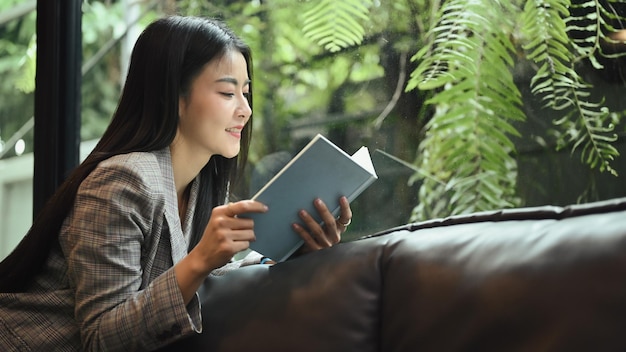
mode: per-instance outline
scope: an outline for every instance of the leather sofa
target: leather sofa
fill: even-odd
[[[601,202],[563,207],[546,206],[486,212],[409,224],[271,266],[257,265],[243,268],[206,280],[203,308],[203,333],[170,347],[177,351],[422,351],[626,351],[626,197]]]

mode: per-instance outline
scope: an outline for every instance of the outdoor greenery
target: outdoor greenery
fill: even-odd
[[[15,156],[12,146],[17,137],[25,140],[26,148],[24,152],[33,152],[33,142],[32,119],[33,115],[36,63],[36,13],[33,11],[21,17],[17,18],[0,27],[2,34],[0,41],[0,85],[2,93],[0,99],[0,145],[7,144],[1,152],[3,157]],[[119,72],[119,49],[110,52],[92,66],[85,67],[82,90],[82,122],[81,137],[85,140],[97,138],[102,134],[115,107],[119,92],[120,84],[118,76],[112,76],[112,72]],[[83,60],[86,62],[99,51],[111,37],[120,34],[122,24],[121,15],[122,11],[121,6],[113,4],[106,5],[101,2],[85,2],[83,6],[84,18],[82,26],[83,32]],[[22,4],[20,0],[0,0],[0,12],[6,11]],[[28,125],[32,128],[23,128]]]
[[[398,179],[384,196],[411,210],[404,221],[524,205],[528,203],[520,189],[519,145],[532,145],[546,153],[567,149],[573,158],[580,158],[580,164],[618,180],[618,137],[624,134],[623,107],[590,77],[595,72],[605,72],[626,53],[623,40],[616,35],[626,25],[625,8],[619,0],[502,0],[398,0],[390,1],[368,0],[260,0],[248,1],[216,0],[144,1],[140,25],[161,14],[176,13],[222,18],[252,46],[255,55],[253,80],[255,125],[251,162],[256,164],[264,155],[283,150],[295,151],[313,132],[323,132],[349,152],[364,143],[411,164],[413,176]],[[0,140],[7,141],[32,115],[34,55],[34,14],[30,14],[0,27],[3,34],[0,43],[0,88]],[[84,71],[82,106],[82,139],[97,138],[110,119],[121,87],[119,46],[112,46],[96,64]],[[102,48],[125,33],[122,1],[84,1],[83,35],[84,61],[102,53]],[[529,116],[540,116],[547,128],[529,131]],[[16,6],[19,0],[0,0],[0,11]],[[623,76],[611,89],[624,86]],[[587,187],[572,192],[589,195]]]
[[[533,94],[541,98],[546,108],[558,111],[561,116],[554,121],[554,134],[557,148],[580,149],[583,164],[618,176],[611,163],[619,154],[612,143],[616,141],[615,125],[620,121],[621,115],[610,110],[601,98],[591,97],[592,86],[579,71],[587,61],[596,69],[604,68],[596,57],[618,57],[626,51],[607,55],[602,45],[621,43],[610,36],[623,26],[625,18],[614,7],[618,2],[550,0],[522,1],[481,1],[449,0],[436,9],[434,24],[427,34],[425,44],[414,57],[419,66],[413,73],[407,89],[418,88],[435,92],[427,103],[435,107],[434,115],[427,125],[425,139],[421,142],[418,162],[422,170],[434,176],[437,182],[427,179],[421,189],[421,202],[416,211],[438,214],[437,208],[456,213],[514,206],[522,203],[515,191],[517,164],[512,136],[520,136],[513,123],[526,120],[521,95],[512,73],[516,65],[532,64],[531,90]]]
[[[34,31],[36,18],[35,13],[31,13],[16,20],[5,23],[0,26],[0,86],[2,90],[0,97],[0,147],[31,118],[34,112],[32,104],[34,84],[35,42]],[[0,5],[0,12],[4,12],[20,3],[20,0],[1,0]],[[4,153],[0,148],[0,156]],[[28,137],[32,139],[32,132]]]

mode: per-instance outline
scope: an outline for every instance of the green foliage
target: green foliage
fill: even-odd
[[[370,0],[320,0],[315,3],[313,7],[303,13],[304,21],[304,26],[302,30],[305,36],[331,52],[336,52],[353,45],[358,45],[362,42],[365,32],[362,23],[368,20],[369,7],[373,2]]]
[[[34,12],[5,23],[0,29],[0,154],[3,158],[15,156],[12,145],[4,144],[8,141],[15,141],[15,134],[33,117],[33,96],[36,58],[35,53],[35,29],[36,17]],[[19,4],[20,0],[0,0],[0,11],[5,11]],[[32,132],[17,136],[25,141],[25,152],[30,152],[32,148]]]
[[[89,70],[83,73],[82,83],[81,120],[81,136],[82,140],[98,139],[106,128],[116,107],[121,85],[120,60],[121,52],[119,42],[95,63]],[[123,3],[119,2],[108,3],[99,1],[91,1],[83,4],[82,32],[83,60],[83,65],[97,55],[101,49],[124,34],[126,27],[123,16]]]
[[[25,93],[30,93],[34,92],[35,88],[36,64],[36,37],[37,36],[33,35],[25,55],[20,61],[19,69],[18,70],[21,74],[16,79],[15,85],[17,89]]]
[[[399,158],[414,159],[419,171],[410,181],[419,184],[419,203],[412,211],[415,220],[524,204],[516,191],[518,172],[516,144],[526,118],[520,91],[527,91],[513,74],[531,68],[530,92],[551,112],[558,114],[546,144],[579,152],[585,165],[615,174],[612,164],[617,156],[614,126],[621,125],[622,112],[613,112],[579,69],[586,66],[601,70],[607,59],[624,55],[611,49],[624,43],[610,36],[625,19],[612,7],[624,0],[501,0],[397,0],[393,1],[351,0],[274,0],[270,1],[180,0],[160,9],[164,12],[217,17],[228,23],[253,48],[255,73],[253,78],[255,131],[250,161],[272,152],[293,148],[293,140],[314,130],[322,132],[362,133]],[[0,75],[4,84],[1,97],[0,132],[4,141],[32,115],[32,96],[23,92],[32,91],[34,54],[28,51],[34,41],[34,15],[3,27],[0,39]],[[99,137],[115,107],[120,87],[120,48],[116,47],[83,77],[83,138]],[[124,30],[122,1],[92,1],[83,3],[84,60],[88,59]],[[384,107],[397,104],[379,130],[372,122]],[[407,53],[415,54],[405,69],[398,64]],[[399,98],[393,94],[394,87],[406,87]],[[18,0],[0,0],[0,8],[5,4],[15,5]],[[18,125],[16,117],[8,122],[3,116],[24,116]],[[355,120],[346,121],[346,116],[372,116]],[[143,23],[163,12],[144,17]]]
[[[463,0],[453,0],[443,4],[438,15],[440,20],[431,33],[430,42],[412,58],[420,64],[412,74],[406,89],[436,90],[436,94],[426,102],[435,107],[435,113],[426,126],[425,137],[419,147],[418,167],[435,178],[426,178],[421,174],[416,174],[412,181],[423,180],[420,196],[420,204],[414,209],[414,218],[428,218],[459,213],[514,206],[520,203],[514,193],[516,176],[515,147],[509,136],[518,136],[511,122],[524,120],[520,94],[509,68],[513,63],[514,48],[507,35],[513,25],[500,13],[510,11],[503,3],[495,4],[491,0],[470,2]]]
[[[599,2],[592,0],[573,4],[566,0],[501,1],[479,0],[447,0],[434,16],[427,43],[413,58],[418,64],[407,86],[407,90],[419,89],[433,92],[433,97],[427,102],[434,107],[434,115],[426,126],[424,141],[419,145],[417,165],[423,173],[414,175],[413,181],[424,181],[420,190],[420,204],[414,210],[414,220],[519,205],[521,201],[515,196],[516,174],[515,151],[511,137],[518,135],[511,121],[524,121],[526,117],[521,107],[520,95],[510,73],[518,64],[530,61],[536,66],[531,82],[531,92],[542,100],[547,108],[561,113],[561,117],[554,120],[557,150],[566,147],[582,153],[582,161],[590,167],[617,175],[610,163],[620,154],[612,144],[618,139],[613,131],[622,114],[609,111],[603,100],[592,95],[593,86],[584,80],[578,69],[587,61],[597,69],[603,68],[597,57],[614,57],[625,54],[607,53],[602,43],[616,44],[608,35],[616,30],[611,24],[625,20],[611,7],[616,1]],[[423,174],[435,176],[427,179]]]
[[[531,83],[533,93],[541,97],[549,108],[564,112],[563,117],[554,122],[560,128],[555,131],[559,149],[571,146],[572,152],[580,148],[582,152],[582,161],[591,167],[617,175],[610,163],[619,153],[611,143],[617,140],[610,113],[601,100],[594,101],[590,92],[592,86],[584,81],[575,68],[575,62],[587,58],[596,69],[602,69],[601,65],[596,58],[595,53],[602,53],[601,42],[606,40],[605,31],[614,31],[603,16],[596,15],[602,13],[611,18],[616,17],[594,0],[571,6],[578,10],[579,15],[569,16],[568,1],[564,0],[543,1],[527,1],[522,20],[524,38],[532,38],[524,47],[529,53],[526,58],[538,64],[538,69]],[[572,39],[567,34],[575,31],[581,35]]]
[[[250,157],[253,163],[264,155],[280,150],[291,149],[299,142],[293,136],[293,127],[308,124],[324,129],[333,124],[332,120],[324,120],[334,105],[342,105],[343,113],[354,113],[372,107],[374,98],[366,91],[357,99],[345,98],[338,91],[350,91],[360,84],[365,84],[385,75],[380,61],[380,50],[376,45],[366,44],[363,40],[365,17],[354,12],[359,11],[366,15],[369,8],[360,1],[353,7],[346,7],[351,2],[330,2],[325,5],[331,12],[325,12],[330,18],[319,23],[326,25],[336,20],[332,25],[344,27],[354,39],[359,36],[358,44],[353,42],[339,51],[331,51],[319,45],[314,45],[303,29],[303,24],[311,13],[302,9],[304,4],[309,10],[321,3],[314,1],[306,3],[283,0],[248,2],[186,0],[180,3],[178,12],[188,14],[188,5],[196,12],[207,16],[223,18],[252,47],[254,55],[254,75],[252,85],[254,93],[254,126],[255,132]],[[357,29],[349,27],[346,21],[358,23]],[[348,40],[339,36],[335,44]],[[354,19],[346,20],[346,15]]]
[[[0,142],[8,140],[25,125],[33,114],[32,94],[35,88],[36,58],[36,13],[32,12],[5,24],[0,30],[4,34],[0,39],[0,76],[2,80],[0,102],[2,112],[0,116]],[[117,44],[84,73],[82,81],[81,114],[81,138],[85,140],[97,138],[103,133],[115,109],[120,92],[121,78],[119,61],[120,53],[119,44]],[[82,34],[83,40],[83,64],[99,53],[108,43],[122,36],[126,30],[123,14],[122,2],[98,1],[83,2]],[[18,1],[0,0],[0,8],[6,10],[16,5]],[[26,140],[26,152],[32,151],[32,130],[24,136]],[[154,17],[154,11],[149,11],[143,16],[142,24]],[[5,156],[13,156],[9,152]]]

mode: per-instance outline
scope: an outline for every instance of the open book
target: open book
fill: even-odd
[[[375,171],[367,147],[361,147],[354,155],[350,156],[323,136],[318,134],[280,171],[251,198],[266,204],[269,208],[268,212],[242,215],[254,219],[255,241],[250,244],[251,249],[277,261],[284,261],[302,245],[303,241],[291,227],[293,223],[303,224],[298,214],[302,208],[319,221],[319,215],[312,202],[319,197],[333,214],[338,217],[340,211],[339,198],[345,195],[351,202],[378,178]]]

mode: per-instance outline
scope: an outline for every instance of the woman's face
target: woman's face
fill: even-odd
[[[223,57],[215,59],[208,63],[191,84],[189,95],[179,98],[179,124],[176,139],[178,144],[183,143],[190,152],[208,156],[219,155],[229,158],[235,157],[239,153],[240,147],[241,133],[252,112],[247,97],[250,87],[250,81],[244,56],[239,51],[227,51]]]

